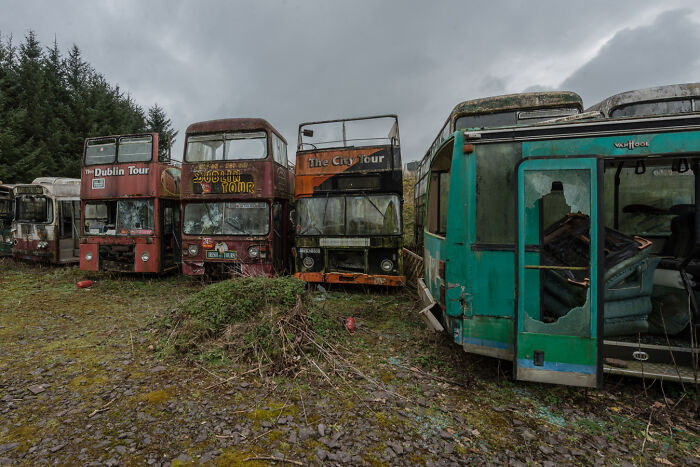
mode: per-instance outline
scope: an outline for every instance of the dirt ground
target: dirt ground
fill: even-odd
[[[90,289],[77,289],[76,282],[87,277],[75,267],[41,268],[0,259],[0,465],[74,464],[91,465],[311,465],[484,465],[633,464],[700,465],[700,422],[695,404],[699,395],[694,388],[675,384],[610,377],[601,391],[524,383],[510,381],[510,364],[466,354],[443,337],[429,333],[417,316],[417,298],[408,291],[395,292],[340,289],[314,293],[311,303],[337,318],[354,316],[358,330],[338,343],[357,370],[344,377],[327,371],[328,362],[306,362],[306,371],[293,377],[262,378],[254,369],[234,372],[226,359],[193,361],[161,354],[164,336],[155,330],[158,319],[204,285],[177,275],[162,278],[91,276],[96,281]]]

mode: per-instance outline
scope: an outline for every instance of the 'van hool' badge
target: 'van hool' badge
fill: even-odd
[[[217,242],[213,249],[206,251],[206,258],[208,259],[231,260],[235,260],[237,256],[235,251],[229,251],[226,243],[222,242]]]
[[[615,148],[619,149],[626,148],[629,150],[631,150],[642,147],[649,147],[649,141],[636,141],[630,140],[626,142],[619,142],[613,143]]]

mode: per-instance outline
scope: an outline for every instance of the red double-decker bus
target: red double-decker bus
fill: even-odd
[[[159,151],[158,133],[122,135],[86,139],[84,148],[81,181],[82,226],[80,240],[80,269],[87,271],[101,270],[144,273],[161,273],[178,267],[181,255],[180,232],[180,208],[179,204],[181,175],[179,166],[171,161],[168,155]]]
[[[183,180],[182,203],[183,215],[182,234],[183,248],[182,269],[185,274],[219,276],[242,275],[270,275],[288,270],[292,237],[290,214],[294,181],[294,171],[287,158],[287,141],[266,120],[257,118],[233,118],[194,123],[187,128],[183,161]]]

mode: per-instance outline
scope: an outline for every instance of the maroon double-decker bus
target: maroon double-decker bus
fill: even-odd
[[[288,270],[292,237],[290,214],[294,183],[294,171],[287,158],[287,142],[276,129],[262,118],[233,118],[194,123],[187,128],[182,170],[183,174],[182,207],[183,211],[182,238],[183,246],[182,269],[185,274],[219,276],[244,275],[270,275]]]
[[[159,152],[157,132],[92,138],[85,141],[81,179],[82,226],[80,240],[80,269],[87,271],[101,270],[144,273],[160,273],[178,267],[181,255],[180,230],[180,169],[163,150]]]

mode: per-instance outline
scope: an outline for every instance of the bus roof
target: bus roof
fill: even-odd
[[[40,177],[33,180],[31,184],[17,184],[13,186],[15,190],[19,187],[25,186],[40,185],[45,188],[45,193],[60,197],[78,197],[80,193],[80,179],[57,177]]]
[[[677,100],[682,97],[695,98],[700,98],[700,83],[687,83],[653,87],[623,92],[606,98],[591,107],[586,111],[601,111],[605,116],[609,116],[612,111],[617,108],[624,105],[643,102]]]
[[[212,120],[194,123],[188,126],[186,130],[186,134],[201,133],[211,133],[225,131],[239,131],[268,130],[280,137],[287,145],[286,139],[268,122],[264,119],[260,118],[228,118],[224,119]]]
[[[579,110],[583,110],[582,98],[576,93],[568,91],[544,91],[542,92],[532,92],[511,94],[482,98],[461,102],[455,106],[450,115],[451,120],[460,115],[471,114],[481,114],[526,108],[544,108],[559,107],[566,104],[576,106]]]

